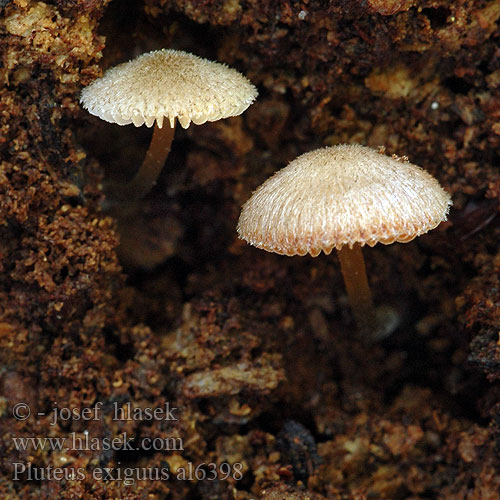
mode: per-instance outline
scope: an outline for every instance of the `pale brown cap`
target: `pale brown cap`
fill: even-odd
[[[145,124],[150,127],[156,122],[161,129],[165,117],[173,128],[176,117],[185,129],[192,123],[199,124],[241,114],[250,106],[257,96],[257,91],[254,85],[237,71],[222,64],[210,61],[186,52],[164,49],[143,54],[133,60],[109,69],[104,75],[82,90],[80,101],[85,109],[104,120],[122,125],[133,123],[136,127]]]
[[[290,256],[310,254],[315,257],[322,251],[329,255],[333,248],[340,249],[343,245],[366,244],[373,246],[377,243],[407,242],[434,228],[446,219],[452,202],[450,196],[439,184],[437,180],[423,169],[404,160],[389,157],[370,148],[359,145],[338,145],[317,150],[301,155],[262,184],[243,206],[237,229],[240,237],[256,247],[269,251]]]

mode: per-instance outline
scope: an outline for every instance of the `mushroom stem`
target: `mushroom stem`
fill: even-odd
[[[160,129],[155,123],[153,134],[150,145],[143,162],[140,168],[137,172],[134,177],[122,190],[121,197],[129,201],[138,200],[142,198],[154,187],[170,151],[175,129],[175,123],[173,128],[167,124]]]
[[[364,332],[376,328],[376,317],[372,297],[367,278],[364,260],[360,244],[356,244],[351,248],[345,244],[338,252],[338,256],[347,292],[354,317],[359,329]]]

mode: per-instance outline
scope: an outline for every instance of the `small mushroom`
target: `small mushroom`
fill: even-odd
[[[436,227],[446,219],[452,202],[450,196],[428,172],[408,162],[406,158],[389,157],[368,147],[344,144],[320,149],[303,154],[262,184],[244,205],[239,220],[237,230],[240,237],[258,248],[288,256],[309,254],[315,258],[321,251],[328,255],[333,248],[337,250],[347,291],[354,316],[361,330],[373,329],[375,316],[371,292],[368,284],[361,247],[365,245],[373,246],[378,243],[408,242]]]
[[[191,122],[199,124],[241,114],[253,103],[258,93],[253,84],[237,71],[222,64],[210,61],[182,51],[164,49],[143,54],[132,60],[110,69],[104,75],[82,90],[80,103],[92,114],[104,120],[121,125],[133,124],[137,127],[145,124],[150,128],[156,123],[151,143],[143,163],[133,180],[122,190],[123,199],[140,199],[154,186],[170,150],[177,118],[183,128],[187,128]],[[168,125],[163,128],[164,118],[168,120]]]

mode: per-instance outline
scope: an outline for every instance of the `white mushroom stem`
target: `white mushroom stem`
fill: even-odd
[[[361,331],[365,332],[376,328],[375,322],[376,318],[371,291],[368,283],[363,255],[360,244],[356,244],[351,248],[345,244],[338,252],[338,257],[341,265],[341,269],[350,303],[356,323]]]
[[[173,128],[166,124],[160,129],[155,123],[152,139],[144,160],[140,168],[132,180],[123,189],[122,195],[123,199],[132,200],[138,200],[144,197],[155,185],[170,151],[175,129],[175,123]]]

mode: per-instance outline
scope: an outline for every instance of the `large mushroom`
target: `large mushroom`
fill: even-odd
[[[404,159],[387,156],[367,147],[346,144],[320,149],[303,154],[262,184],[243,206],[237,228],[240,237],[258,248],[288,256],[309,254],[315,258],[321,251],[328,255],[333,248],[337,250],[347,291],[356,321],[361,330],[367,330],[375,324],[375,314],[361,249],[365,245],[373,246],[378,243],[408,242],[434,228],[446,219],[452,202],[450,196],[428,172]]]
[[[177,119],[184,129],[192,123],[199,124],[241,114],[250,106],[257,96],[257,91],[254,85],[236,70],[182,51],[164,49],[143,54],[133,60],[109,69],[104,75],[82,90],[80,101],[85,109],[104,120],[121,125],[133,124],[138,127],[144,124],[150,128],[156,123],[151,143],[143,163],[133,180],[122,190],[121,196],[126,199],[140,199],[153,187],[169,153]],[[165,117],[169,123],[164,127]]]

